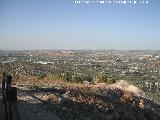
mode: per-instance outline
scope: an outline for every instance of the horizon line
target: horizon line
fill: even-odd
[[[0,49],[0,51],[79,51],[77,50],[85,51],[85,50],[89,51],[90,50],[95,51],[98,50],[96,51],[103,50],[113,51],[111,50],[116,51],[160,51],[160,49],[108,49],[100,48],[102,49],[98,48],[97,49],[95,48],[89,49],[85,48],[87,49]]]

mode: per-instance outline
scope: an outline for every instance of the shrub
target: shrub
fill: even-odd
[[[72,74],[68,72],[66,72],[63,78],[63,79],[67,81],[72,82]]]
[[[42,79],[46,77],[48,75],[44,74],[40,74],[40,76],[37,76],[41,79]]]
[[[98,76],[98,82],[103,83],[112,84],[116,82],[114,79],[107,78],[109,77],[105,74],[102,74]]]

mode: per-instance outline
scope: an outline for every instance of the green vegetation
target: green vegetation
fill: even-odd
[[[0,74],[6,72],[12,75],[14,80],[22,80],[20,81],[31,80],[45,79],[52,80],[62,80],[70,82],[81,83],[87,81],[91,83],[97,82],[101,82],[109,84],[115,83],[118,80],[126,80],[131,83],[135,85],[140,87],[140,86],[144,87],[146,82],[148,85],[146,88],[142,90],[152,93],[156,95],[160,90],[155,84],[156,83],[160,84],[160,68],[159,70],[160,62],[160,51],[144,50],[118,51],[120,50],[69,50],[64,52],[63,50],[51,51],[53,50],[43,51],[36,51],[0,51]],[[152,90],[149,90],[149,83],[153,83]]]
[[[37,77],[40,79],[42,79],[46,77],[48,75],[44,74],[41,74]]]
[[[73,81],[72,80],[72,74],[68,72],[67,71],[63,78],[65,80],[69,82]]]
[[[157,101],[160,101],[160,93],[158,92],[146,92],[146,95],[150,96],[151,98]]]
[[[111,84],[115,83],[115,80],[114,79],[110,79],[106,74],[102,74],[98,76],[98,82],[102,83],[100,82],[104,83]]]

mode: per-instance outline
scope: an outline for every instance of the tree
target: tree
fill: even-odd
[[[113,79],[107,78],[109,77],[105,74],[102,74],[98,76],[99,83],[100,82],[110,84],[116,83],[115,82],[115,80]]]
[[[64,76],[64,80],[68,81],[72,81],[72,74],[68,72],[66,72]]]

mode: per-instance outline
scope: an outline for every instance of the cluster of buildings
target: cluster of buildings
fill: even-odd
[[[150,81],[160,81],[160,51],[146,50],[90,50],[46,50],[42,51],[34,50],[29,51],[0,51],[0,66],[1,72],[6,69],[8,71],[12,74],[21,76],[26,75],[34,75],[49,74],[53,74],[63,76],[67,73],[71,73],[72,77],[77,76],[83,76],[87,74],[92,75],[94,79],[96,77],[102,73],[107,74],[108,78],[117,80],[122,79],[132,81],[138,80],[143,81],[149,80]]]

